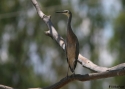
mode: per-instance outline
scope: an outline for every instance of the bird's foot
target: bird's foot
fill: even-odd
[[[75,72],[73,72],[73,79],[75,75]]]

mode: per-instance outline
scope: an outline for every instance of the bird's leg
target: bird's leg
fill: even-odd
[[[75,75],[75,69],[73,72],[73,78]]]
[[[75,75],[75,71],[74,69],[73,75]]]
[[[67,77],[68,78],[69,67],[68,65]]]

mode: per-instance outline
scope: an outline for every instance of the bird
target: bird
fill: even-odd
[[[75,35],[71,27],[72,14],[71,11],[67,10],[62,10],[64,11],[58,11],[55,13],[61,13],[67,16],[68,17],[67,28],[66,44],[65,48],[67,60],[68,66],[67,77],[68,75],[69,67],[71,71],[75,76],[75,70],[77,63],[79,52],[79,44],[77,36]]]

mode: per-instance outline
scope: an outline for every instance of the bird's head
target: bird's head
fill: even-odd
[[[55,13],[61,13],[67,16],[68,18],[71,14],[72,13],[68,10],[64,10],[62,11],[58,11]]]

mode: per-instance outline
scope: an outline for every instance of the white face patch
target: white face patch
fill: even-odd
[[[67,13],[62,13],[65,15],[68,17],[69,17],[69,14]]]

